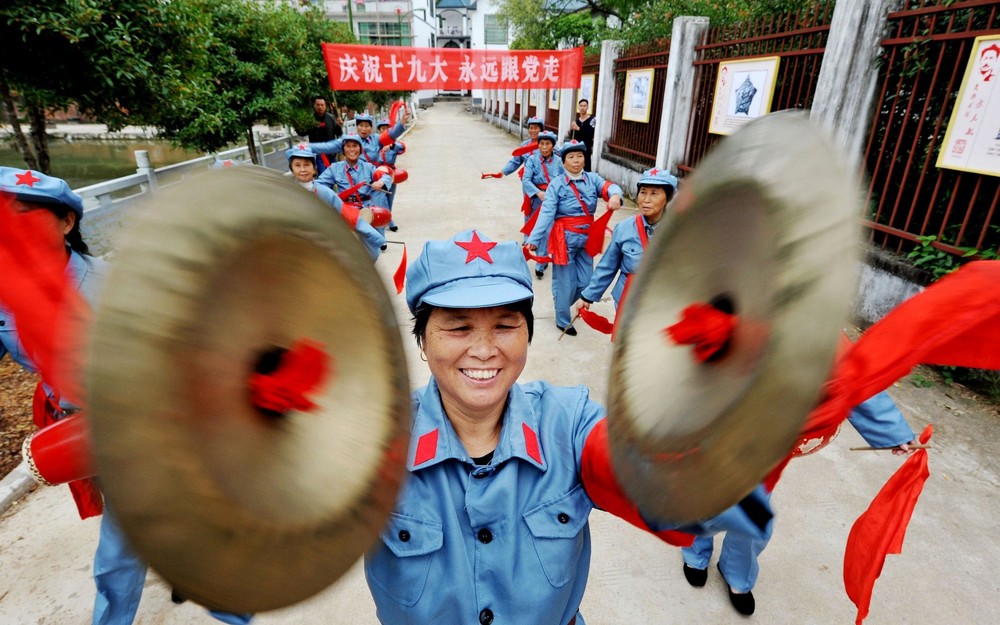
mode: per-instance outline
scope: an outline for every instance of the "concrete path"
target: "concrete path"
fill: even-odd
[[[902,556],[890,557],[875,590],[869,624],[1000,623],[999,543],[994,535],[1000,513],[1000,442],[995,411],[985,410],[955,391],[916,387],[905,382],[891,389],[917,432],[930,420],[938,427],[930,462],[931,476],[908,532]],[[791,463],[772,500],[777,513],[775,537],[761,558],[755,622],[771,624],[849,624],[856,614],[843,589],[841,565],[845,540],[853,522],[901,461],[887,453],[849,452],[862,441],[849,427],[827,449]],[[390,238],[406,242],[411,262],[426,239],[447,237],[464,228],[475,226],[495,239],[520,238],[519,179],[479,180],[479,172],[498,170],[516,144],[515,139],[465,112],[460,104],[441,104],[422,112],[419,123],[406,138],[408,149],[400,164],[410,171],[410,180],[400,187],[395,218],[401,229]],[[36,490],[0,517],[0,624],[84,625],[89,622],[94,592],[91,571],[99,521],[79,521],[66,487]],[[682,578],[680,552],[603,513],[592,514],[594,553],[589,587],[582,609],[589,625],[741,623],[746,621],[732,610],[713,562],[707,587],[693,590]],[[536,332],[523,380],[543,378],[557,384],[588,384],[599,401],[604,401],[611,346],[606,337],[581,326],[579,336],[556,341],[549,276],[536,283]],[[261,625],[320,623],[331,625],[373,625],[378,622],[359,565],[347,576],[312,600],[256,618]],[[136,623],[143,625],[213,623],[204,611],[190,604],[172,605],[167,585],[150,573]],[[428,374],[408,336],[408,315],[401,297],[395,298],[413,386],[425,384]],[[377,264],[388,289],[402,249],[394,244]],[[650,384],[671,383],[650,371]],[[607,299],[598,310],[611,313]],[[626,209],[618,219],[635,215]]]

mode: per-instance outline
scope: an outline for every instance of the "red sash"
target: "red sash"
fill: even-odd
[[[586,215],[561,217],[555,220],[548,241],[548,251],[554,264],[561,265],[567,265],[569,260],[568,251],[565,235],[566,230],[584,235],[589,231],[582,226],[590,227],[593,222],[592,216]]]

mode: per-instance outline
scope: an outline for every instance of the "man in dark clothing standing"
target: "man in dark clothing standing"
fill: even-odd
[[[584,171],[591,172],[591,160],[594,143],[595,127],[596,119],[588,113],[589,102],[585,99],[581,99],[578,104],[578,117],[571,125],[572,132],[570,138],[586,144]]]
[[[310,143],[320,143],[340,138],[343,132],[336,116],[327,110],[327,101],[321,96],[315,96],[313,102],[315,125],[308,131],[307,135]],[[326,155],[320,155],[317,165],[318,174],[322,172],[331,163]]]

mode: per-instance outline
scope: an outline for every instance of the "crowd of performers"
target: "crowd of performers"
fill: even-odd
[[[605,215],[622,206],[623,188],[585,169],[588,146],[571,138],[560,146],[539,118],[530,118],[527,147],[496,175],[509,175],[523,165],[524,242],[494,241],[484,232],[469,228],[446,240],[428,242],[406,274],[406,301],[413,318],[413,334],[431,373],[429,385],[414,392],[411,441],[405,462],[409,473],[388,526],[365,558],[365,572],[380,622],[397,624],[462,623],[537,625],[585,625],[579,610],[590,567],[589,513],[597,506],[683,549],[683,575],[693,587],[705,585],[715,534],[726,532],[718,564],[734,608],[746,616],[754,612],[753,586],[758,573],[757,558],[771,536],[770,482],[757,488],[740,504],[710,519],[676,528],[643,514],[619,487],[611,464],[604,408],[589,398],[586,387],[556,387],[544,382],[518,383],[534,328],[532,271],[525,258],[534,258],[536,280],[551,266],[557,328],[573,336],[571,307],[587,310],[612,285],[613,304],[620,306],[647,247],[679,186],[674,175],[654,168],[643,172],[638,184],[638,214],[618,224],[595,272],[594,259],[603,247],[605,225],[596,219],[599,198],[606,202]],[[391,208],[395,177],[386,169],[405,148],[398,140],[404,124],[379,121],[380,134],[372,134],[373,119],[361,114],[356,119],[358,133],[288,151],[289,168],[296,181],[342,215],[350,206]],[[0,167],[0,197],[12,197],[18,210],[0,215],[9,224],[30,216],[30,227],[47,231],[60,255],[66,280],[92,302],[105,271],[105,262],[90,256],[79,232],[83,202],[62,180],[31,171]],[[98,591],[93,623],[131,624],[141,595],[146,567],[131,551],[106,507],[94,569]],[[854,405],[849,418],[871,445],[908,453],[915,436],[884,391]],[[34,319],[13,301],[0,309],[0,352],[33,369],[28,329]],[[75,410],[51,385],[43,385],[35,402],[40,427]],[[353,225],[374,259],[385,245],[384,229],[356,219]],[[101,513],[101,496],[92,486],[76,494],[82,517]],[[318,176],[317,155],[343,155]],[[213,612],[217,620],[246,623],[252,616]]]

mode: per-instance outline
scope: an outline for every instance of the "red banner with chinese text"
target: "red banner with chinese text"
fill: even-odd
[[[429,89],[456,90],[479,89],[547,89],[580,88],[584,49],[517,51],[402,47],[323,43],[322,47],[332,90],[387,90],[391,91]]]

